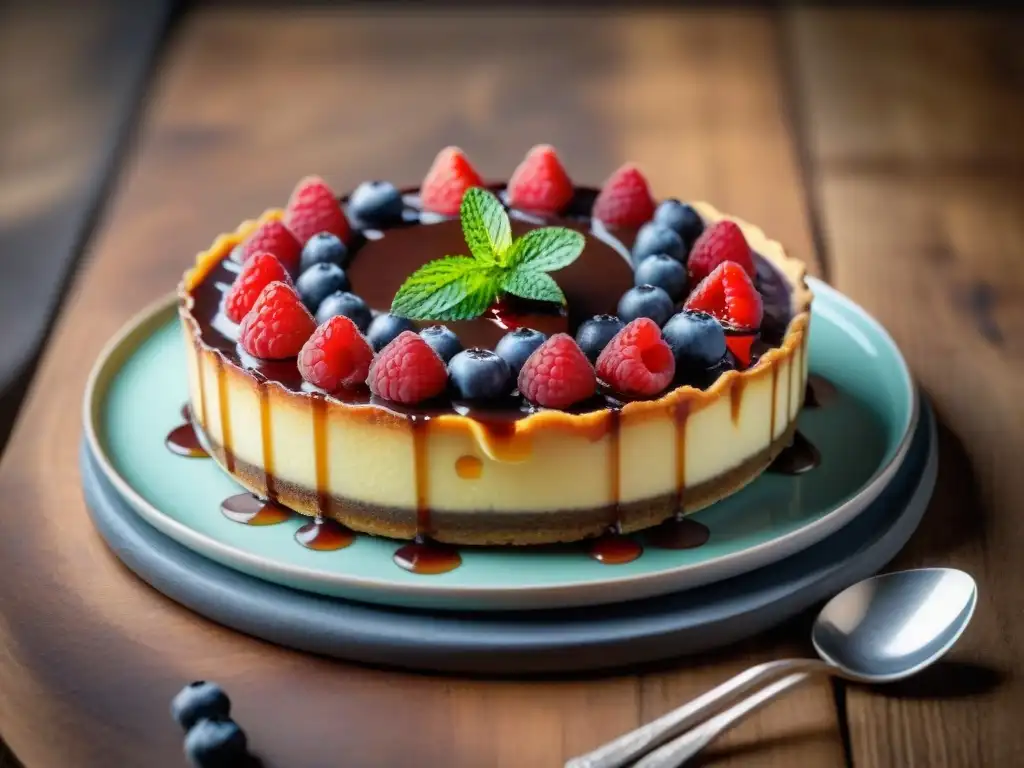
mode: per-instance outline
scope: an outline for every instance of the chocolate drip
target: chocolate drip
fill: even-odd
[[[610,531],[589,543],[588,552],[592,558],[604,564],[613,565],[629,563],[638,559],[643,554],[643,548],[637,541],[620,533]]]
[[[295,514],[290,510],[272,501],[264,501],[249,493],[242,493],[227,498],[222,502],[220,508],[223,515],[234,522],[252,526],[263,526],[279,524],[288,520]]]
[[[676,510],[678,514],[682,514],[685,509],[686,471],[686,434],[691,405],[690,400],[679,400],[676,404],[674,413],[676,437],[676,460],[675,465],[677,496]]]
[[[191,423],[186,423],[176,427],[169,432],[165,439],[165,444],[169,450],[177,455],[189,458],[203,458],[209,455],[199,440],[195,429]]]
[[[461,565],[462,560],[458,550],[451,546],[423,539],[419,539],[401,547],[394,553],[393,560],[398,566],[413,573],[427,575],[435,575],[449,572]]]
[[[798,430],[794,435],[792,443],[781,451],[768,468],[769,471],[781,474],[796,475],[809,471],[819,466],[821,460],[820,451]]]
[[[611,526],[612,530],[619,531],[621,524],[621,413],[619,409],[614,408],[608,411],[608,463],[607,470],[609,479],[610,497],[612,508],[612,515]]]
[[[233,446],[229,406],[228,401],[227,383],[223,367],[224,363],[222,357],[216,356],[216,370],[219,407],[222,438],[221,442],[224,455],[224,461],[225,467],[229,473],[233,473],[235,468],[235,459],[233,451]]]
[[[710,539],[710,530],[703,524],[686,517],[678,516],[662,523],[646,533],[647,541],[653,546],[658,548],[675,550],[696,548],[705,544]]]
[[[832,403],[838,396],[838,391],[835,385],[823,376],[816,374],[809,374],[805,392],[804,407],[812,409],[826,407]]]
[[[308,549],[319,551],[334,551],[348,547],[353,543],[355,535],[351,530],[336,521],[318,516],[298,529],[294,535],[297,542]]]

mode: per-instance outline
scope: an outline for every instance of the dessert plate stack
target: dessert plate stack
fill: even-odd
[[[820,455],[818,466],[800,474],[768,472],[737,494],[691,516],[709,532],[706,543],[686,549],[645,548],[639,559],[616,565],[590,558],[585,545],[529,548],[461,548],[462,566],[443,574],[416,574],[399,568],[392,559],[401,542],[361,536],[342,550],[318,551],[298,545],[294,534],[307,520],[294,519],[267,526],[241,525],[220,513],[222,501],[242,491],[211,459],[185,457],[167,449],[166,438],[181,422],[186,395],[183,344],[172,301],[164,301],[132,322],[108,347],[97,363],[86,394],[81,458],[85,495],[97,528],[127,566],[156,589],[206,617],[246,633],[299,649],[361,661],[424,669],[492,673],[560,671],[613,667],[706,650],[761,632],[882,567],[899,551],[919,523],[934,487],[937,460],[934,419],[921,402],[903,358],[887,333],[858,306],[822,282],[810,279],[815,294],[809,356],[816,401],[801,414],[798,429]]]

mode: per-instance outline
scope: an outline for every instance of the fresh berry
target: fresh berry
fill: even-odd
[[[617,309],[618,317],[627,323],[640,317],[646,317],[655,321],[659,326],[665,323],[674,312],[674,304],[668,293],[663,289],[653,285],[644,284],[632,287],[620,299]]]
[[[420,335],[443,361],[447,364],[457,354],[462,351],[463,347],[456,334],[445,325],[433,325],[421,330]]]
[[[634,274],[634,281],[636,285],[650,284],[663,289],[673,302],[679,301],[684,295],[687,287],[687,271],[681,262],[666,254],[654,254],[646,257],[639,265]]]
[[[447,147],[437,155],[421,186],[420,193],[421,206],[424,211],[453,216],[459,214],[462,199],[466,190],[470,188],[484,186],[484,182],[458,147]]]
[[[344,242],[348,242],[351,234],[351,227],[334,193],[320,177],[310,176],[301,180],[292,193],[285,210],[284,223],[300,242],[304,243],[318,233],[329,232]]]
[[[596,392],[596,377],[592,366],[572,337],[567,334],[560,333],[554,335],[545,342],[527,359],[518,376],[518,389],[527,400],[542,406],[552,408],[566,408],[590,397]]]
[[[349,213],[361,224],[371,226],[384,226],[401,221],[404,206],[401,194],[392,183],[381,181],[368,181],[360,184],[352,193],[349,199]]]
[[[281,221],[275,219],[266,221],[250,234],[248,238],[242,243],[240,259],[243,264],[256,253],[263,252],[268,252],[276,256],[284,267],[293,273],[297,271],[300,259],[301,244]]]
[[[763,306],[761,296],[743,267],[731,261],[726,261],[719,265],[700,283],[693,290],[684,305],[684,309],[706,312],[717,319],[722,323],[735,329],[754,330],[760,327],[763,314]]]
[[[653,222],[666,226],[679,234],[684,244],[685,250],[688,251],[704,229],[703,221],[700,216],[692,206],[682,203],[676,199],[666,199],[658,206],[653,217]]]
[[[733,221],[721,220],[709,226],[693,245],[687,262],[691,284],[695,285],[709,275],[717,266],[726,261],[731,261],[742,267],[751,278],[755,277],[756,271],[751,250],[741,230]]]
[[[664,254],[682,262],[685,257],[684,245],[680,236],[674,231],[663,225],[652,222],[647,222],[641,227],[636,236],[632,250],[632,258],[634,265],[638,265],[648,256],[656,254]]]
[[[223,309],[224,313],[232,322],[239,323],[254,305],[260,293],[269,283],[277,281],[291,283],[291,279],[280,261],[273,255],[268,252],[258,252],[247,260],[225,296]]]
[[[493,399],[509,393],[512,387],[512,374],[509,364],[493,351],[477,348],[472,348],[462,351],[454,356],[448,366],[449,380],[452,388],[459,398],[470,400],[484,400]]]
[[[230,713],[231,704],[229,698],[218,684],[207,681],[194,681],[182,689],[171,701],[171,713],[173,718],[184,730],[188,730],[198,721],[203,718],[210,719],[227,718]]]
[[[547,336],[539,331],[525,327],[520,327],[507,333],[500,339],[495,348],[495,353],[506,361],[511,369],[513,375],[517,376],[523,365],[532,353],[547,340]]]
[[[626,324],[616,316],[601,313],[587,320],[578,327],[576,335],[576,341],[590,362],[594,363],[603,350],[611,340]]]
[[[314,265],[302,273],[295,283],[297,291],[307,307],[315,311],[327,296],[337,291],[347,291],[351,287],[348,278],[344,270],[339,266],[327,262]]]
[[[615,171],[605,182],[595,200],[592,211],[592,216],[607,225],[638,228],[653,216],[655,205],[646,179],[635,165],[626,164]]]
[[[314,265],[321,263],[331,263],[343,268],[347,266],[349,259],[349,252],[347,246],[335,235],[328,232],[322,232],[314,235],[304,245],[301,252],[299,269],[304,272]]]
[[[375,351],[379,351],[405,330],[414,330],[414,325],[410,320],[388,313],[382,313],[373,318],[367,332],[367,338]]]
[[[321,324],[335,316],[345,316],[352,320],[363,334],[367,332],[372,319],[372,314],[370,309],[363,299],[352,293],[345,291],[336,291],[323,299],[316,310],[316,323]]]
[[[640,397],[653,396],[664,390],[672,380],[675,372],[675,360],[672,351],[663,339],[658,325],[648,318],[642,317],[631,322],[611,340],[598,359],[596,369],[599,376],[616,392],[627,396]]]
[[[672,349],[678,369],[709,369],[717,364],[726,356],[726,336],[720,323],[714,317],[702,312],[682,311],[671,318],[662,330],[662,335]]]
[[[338,315],[331,318],[317,328],[299,352],[297,364],[299,372],[304,380],[324,390],[331,391],[341,387],[352,388],[365,383],[374,352],[355,324],[347,317]]]
[[[316,324],[293,287],[288,283],[277,281],[267,285],[259,295],[253,307],[242,320],[239,330],[239,343],[248,354],[262,359],[282,359],[295,357],[316,328]]]
[[[186,757],[195,768],[228,768],[241,765],[249,758],[247,738],[244,732],[233,720],[226,719],[202,719],[189,730],[184,740],[184,749]]]
[[[726,335],[726,344],[736,361],[739,368],[744,369],[749,366],[753,355],[753,345],[759,336],[756,332],[747,334],[742,333],[736,334],[734,333]]]
[[[447,385],[448,373],[442,360],[419,335],[411,331],[404,331],[382,350],[371,365],[367,379],[371,391],[377,396],[399,403],[410,405],[435,397],[443,393]]]
[[[574,191],[573,184],[551,145],[543,144],[533,147],[511,176],[506,190],[508,206],[523,210],[550,213],[555,213],[563,209],[573,197]]]

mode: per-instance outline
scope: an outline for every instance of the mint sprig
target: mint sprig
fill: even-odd
[[[470,188],[464,195],[460,209],[461,225],[471,256],[446,256],[423,265],[406,280],[396,294],[391,309],[392,314],[409,319],[447,321],[472,319],[484,313],[503,292],[522,298],[565,304],[565,296],[549,273],[566,267],[579,257],[585,245],[584,235],[574,230],[561,227],[550,227],[533,230],[513,241],[509,217],[495,194],[481,188]]]

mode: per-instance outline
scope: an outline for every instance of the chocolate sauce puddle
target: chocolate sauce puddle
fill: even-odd
[[[457,549],[448,545],[426,539],[418,539],[400,547],[393,555],[393,560],[400,568],[413,573],[425,575],[436,575],[452,571],[461,565],[462,559]]]
[[[223,515],[234,522],[251,526],[263,526],[280,524],[292,518],[294,512],[274,502],[262,500],[249,493],[241,493],[224,499],[220,508]]]
[[[299,528],[295,534],[295,540],[305,548],[317,551],[334,551],[346,548],[354,542],[355,533],[343,525],[333,520],[326,518],[317,517]]]
[[[637,560],[643,553],[643,547],[635,540],[620,533],[611,531],[590,542],[587,549],[589,556],[603,564],[614,565],[625,564]]]
[[[696,548],[705,545],[710,537],[710,531],[708,527],[692,519],[685,517],[678,517],[667,520],[646,532],[647,541],[653,547],[662,549],[679,550]]]
[[[838,396],[838,391],[835,385],[823,376],[816,374],[810,374],[808,378],[805,393],[804,407],[813,409],[826,407],[832,403]]]
[[[197,434],[191,422],[188,422],[172,429],[165,438],[165,445],[171,452],[179,456],[190,458],[204,458],[210,456],[200,442]]]
[[[767,471],[789,475],[798,475],[810,471],[821,464],[821,455],[817,448],[800,432],[796,430],[791,444],[784,449],[769,466]]]

